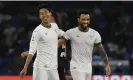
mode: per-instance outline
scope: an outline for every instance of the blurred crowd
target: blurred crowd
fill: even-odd
[[[39,16],[37,10],[38,3],[39,4],[46,4],[44,3],[51,5],[52,9],[56,12],[56,20],[59,27],[61,29],[65,31],[69,29],[77,26],[77,20],[76,15],[77,11],[81,10],[82,9],[86,9],[90,12],[91,18],[91,22],[90,27],[98,31],[102,37],[102,41],[109,57],[109,60],[123,60],[132,61],[133,57],[133,12],[132,8],[133,6],[133,2],[127,1],[129,2],[123,1],[117,1],[113,2],[105,1],[99,1],[95,2],[91,1],[85,2],[74,2],[76,1],[67,2],[59,1],[55,2],[51,1],[47,2],[43,1],[34,1],[18,2],[12,1],[10,2],[0,2],[0,74],[18,74],[19,72],[22,68],[24,64],[25,60],[20,56],[21,52],[25,51],[29,49],[29,43],[33,29],[38,25],[40,24]],[[94,53],[93,60],[100,60],[100,57],[98,53]],[[127,66],[129,67],[123,67],[127,70],[123,73],[125,74],[129,74],[133,71],[129,71],[131,66]],[[115,68],[116,72],[122,72],[123,68],[119,68]],[[31,73],[32,69],[28,71]],[[93,74],[100,74],[97,72]],[[114,74],[116,74],[115,71]]]

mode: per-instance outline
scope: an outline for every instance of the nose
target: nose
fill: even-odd
[[[43,13],[43,16],[46,16],[46,13]]]
[[[85,20],[82,22],[87,23],[88,23],[88,20]]]
[[[86,20],[85,19],[84,24],[88,24],[88,21]]]
[[[48,14],[43,14],[43,17],[48,17],[50,15]]]
[[[48,15],[42,15],[43,19],[44,18],[48,17]]]

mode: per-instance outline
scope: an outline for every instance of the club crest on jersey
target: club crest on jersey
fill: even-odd
[[[81,37],[78,35],[76,35],[76,37]]]
[[[45,69],[47,66],[48,65],[44,65]]]

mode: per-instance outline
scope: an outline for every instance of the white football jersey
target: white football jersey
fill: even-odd
[[[57,24],[55,23],[51,23],[51,28],[49,28],[49,29],[42,26],[42,24],[41,24],[35,28],[32,34],[31,41],[30,40],[30,45],[29,54],[30,54],[34,55],[37,51],[37,55],[33,66],[36,67],[40,68],[44,68],[48,70],[53,69],[57,69],[58,65],[57,67],[57,54],[58,50],[57,52],[58,48],[58,37],[59,37],[63,36],[64,32],[58,28]]]
[[[94,30],[91,28],[90,27],[88,32],[81,32],[78,28],[78,27],[71,29],[67,31],[64,35],[64,39],[65,37],[66,39],[71,41],[72,55],[72,57],[70,65],[71,70],[76,70],[74,69],[85,72],[92,73],[92,56],[93,48],[95,43],[99,43],[101,42],[101,38],[98,32]]]

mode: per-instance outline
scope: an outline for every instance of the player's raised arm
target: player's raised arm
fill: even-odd
[[[39,35],[37,31],[34,31],[31,38],[30,45],[29,53],[27,58],[23,69],[20,73],[20,77],[22,78],[26,75],[28,66],[29,66],[29,64],[31,61],[37,49],[36,50],[39,39]]]

